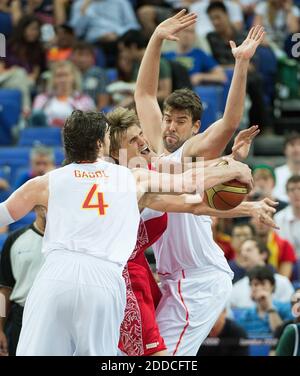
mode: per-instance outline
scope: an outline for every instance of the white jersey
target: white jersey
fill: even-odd
[[[42,251],[48,253],[54,250],[64,250],[88,254],[124,266],[129,258],[136,244],[137,234],[140,217],[137,201],[135,180],[129,169],[103,161],[98,161],[94,163],[71,164],[53,171],[49,172],[49,195],[47,220]]]
[[[153,246],[153,250],[155,255],[158,272],[163,275],[172,274],[182,269],[188,269],[201,268],[209,266],[214,266],[221,270],[227,272],[232,276],[234,275],[229,267],[223,252],[213,239],[211,224],[211,220],[209,216],[196,216],[192,214],[182,213],[168,213],[168,225],[166,230],[162,236]],[[163,156],[162,158],[182,162],[183,146],[170,155]]]

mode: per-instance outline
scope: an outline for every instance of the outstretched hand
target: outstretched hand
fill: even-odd
[[[185,8],[172,17],[167,19],[158,25],[155,31],[155,35],[162,39],[174,41],[178,41],[180,39],[175,35],[179,32],[195,23],[197,18],[197,15],[193,13],[187,14]]]
[[[252,208],[251,213],[252,211],[252,217],[255,218],[261,223],[271,228],[275,229],[279,229],[274,220],[273,217],[276,212],[275,208],[278,204],[278,202],[276,202],[268,198],[264,198],[263,200],[259,201],[251,201]]]
[[[264,28],[261,26],[257,25],[256,27],[252,27],[248,34],[247,38],[244,41],[241,45],[237,47],[234,41],[229,42],[231,47],[232,53],[235,58],[235,59],[239,59],[250,60],[253,56],[255,54],[256,50],[259,45],[263,40],[265,35]]]
[[[232,148],[232,155],[234,159],[239,160],[243,160],[247,158],[249,153],[252,142],[255,137],[259,134],[260,130],[258,127],[258,125],[254,125],[247,129],[239,132],[237,136],[236,136],[234,140],[234,144]]]

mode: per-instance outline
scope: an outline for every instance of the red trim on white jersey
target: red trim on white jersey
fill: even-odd
[[[189,313],[183,298],[181,290],[181,281],[179,278],[178,285],[178,292],[181,300],[184,306],[186,313],[186,323],[180,335],[179,339],[177,343],[174,351],[172,355],[174,356],[178,350],[178,348],[182,340],[184,334],[189,325]],[[182,279],[185,279],[185,274],[183,269],[182,272]]]

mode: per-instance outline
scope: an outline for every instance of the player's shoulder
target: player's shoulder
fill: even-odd
[[[126,166],[118,165],[118,164],[106,161],[102,161],[100,162],[102,166],[107,168],[108,169],[117,173],[121,173],[125,175],[132,175],[132,174],[131,170],[127,167]]]

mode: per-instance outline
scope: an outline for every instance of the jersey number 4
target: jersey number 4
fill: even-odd
[[[94,184],[89,192],[86,197],[86,198],[83,203],[82,208],[85,209],[98,209],[99,211],[99,215],[106,215],[106,209],[110,206],[104,203],[104,196],[103,192],[99,192],[97,191],[98,185]],[[93,205],[91,202],[94,200],[94,201]]]

